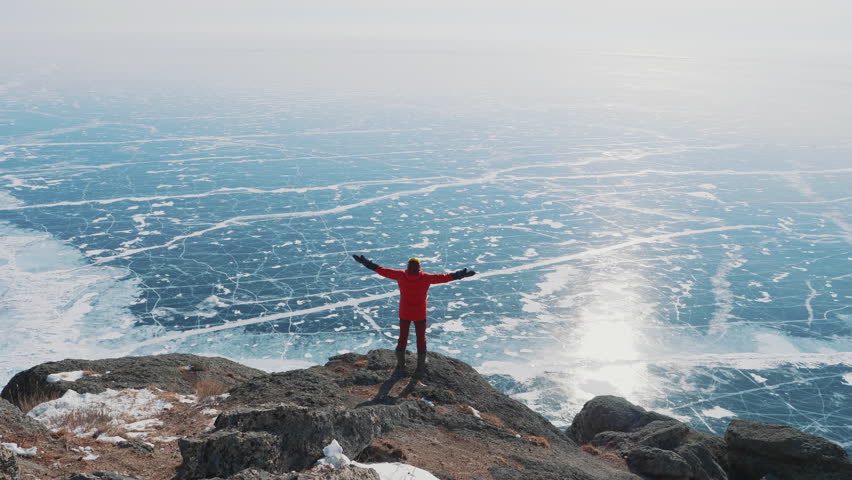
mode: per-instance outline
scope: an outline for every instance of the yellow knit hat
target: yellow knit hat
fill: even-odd
[[[408,261],[409,263],[414,262],[420,264],[420,260],[416,257],[411,257]]]

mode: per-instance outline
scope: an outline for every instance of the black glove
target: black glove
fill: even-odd
[[[459,280],[463,278],[471,277],[471,276],[475,275],[476,271],[469,270],[466,268],[463,269],[455,272],[451,274],[452,278],[455,280]]]
[[[369,269],[375,271],[379,266],[362,255],[353,255],[353,259],[364,266]]]

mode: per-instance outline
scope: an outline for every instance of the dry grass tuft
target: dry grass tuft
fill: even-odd
[[[487,413],[483,412],[479,412],[480,418],[501,429],[507,429],[505,423],[498,417],[492,414]]]
[[[84,376],[98,375],[98,372],[97,372],[93,370],[84,370],[82,371]]]
[[[203,379],[194,383],[193,387],[195,391],[198,401],[202,401],[207,398],[214,397],[224,394],[227,390],[226,386],[220,381],[213,379]]]
[[[12,399],[12,403],[18,406],[23,413],[28,413],[35,407],[43,403],[60,398],[63,394],[57,391],[38,389],[31,393],[17,395]]]
[[[517,437],[520,437],[520,434],[516,431],[506,426],[502,419],[492,414],[484,412],[479,412],[480,418],[490,423],[496,427]]]
[[[101,434],[112,435],[116,435],[122,432],[115,425],[115,420],[106,407],[98,406],[89,406],[85,408],[75,409],[67,413],[62,423],[61,429],[73,433],[79,433],[94,432],[94,437]]]
[[[591,455],[599,457],[605,463],[617,469],[629,471],[629,469],[625,460],[613,451],[608,451],[604,449],[599,449],[589,444],[585,444],[579,447],[583,451]]]
[[[602,459],[606,460],[610,463],[622,465],[627,465],[624,459],[616,454],[612,452],[606,452],[601,455]]]
[[[527,441],[528,441],[537,446],[545,448],[551,448],[549,441],[543,437],[530,435],[525,437]]]
[[[357,360],[352,363],[353,366],[359,368],[365,367],[368,365],[368,361],[365,359],[360,359],[362,360]]]
[[[580,447],[581,450],[594,456],[597,456],[601,454],[601,451],[595,447],[590,444],[585,444],[581,446]]]

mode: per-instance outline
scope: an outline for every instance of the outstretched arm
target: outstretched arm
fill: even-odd
[[[369,269],[384,277],[389,279],[398,280],[403,273],[401,270],[390,269],[382,267],[366,258],[365,256],[361,255],[353,255],[353,257],[356,261],[364,266]]]
[[[470,277],[476,274],[476,272],[465,268],[464,269],[456,271],[451,274],[454,280],[461,280],[459,279]]]
[[[475,272],[466,268],[449,274],[427,274],[428,284],[434,284],[447,283],[454,280],[457,280],[475,275]]]
[[[364,266],[369,269],[375,271],[379,268],[379,265],[366,258],[364,255],[353,255],[353,259]]]

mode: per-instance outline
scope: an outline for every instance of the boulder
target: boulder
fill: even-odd
[[[20,480],[20,471],[14,454],[9,450],[1,446],[0,447],[0,480]]]
[[[607,396],[598,396],[588,401],[574,418],[569,432],[580,443],[589,443],[598,433],[607,431],[622,432],[633,432],[654,421],[671,422],[677,422],[677,420],[655,412],[650,412],[619,397],[605,395]]]
[[[821,479],[823,480],[846,479],[852,478],[852,465],[845,450],[840,446],[821,437],[803,432],[788,426],[745,420],[734,420],[729,425],[725,435],[725,439],[728,449],[727,457],[730,475],[733,480],[757,478],[770,475],[782,480],[794,479],[799,480]]]
[[[224,413],[217,418],[214,433],[195,439],[183,439],[178,443],[184,460],[178,471],[178,477],[184,479],[198,479],[216,475],[222,476],[234,474],[250,467],[278,473],[310,468],[320,457],[323,448],[336,438],[347,453],[356,458],[380,433],[408,424],[419,415],[423,406],[421,402],[405,402],[397,405],[377,405],[348,410],[343,408],[328,408],[315,409],[287,404],[263,408],[243,408]]]
[[[806,433],[785,425],[771,424],[747,420],[733,420],[729,425],[725,435],[725,440],[730,449],[754,453],[763,456],[770,456],[794,460],[813,461],[844,461],[849,459],[846,452],[840,445],[818,436]]]
[[[673,451],[644,446],[640,446],[629,451],[626,458],[630,470],[645,477],[663,480],[690,480],[692,477],[692,468],[683,457]]]
[[[166,391],[184,394],[194,393],[201,382],[217,383],[222,390],[228,390],[248,380],[266,373],[220,357],[208,357],[185,354],[166,354],[159,355],[96,360],[76,360],[72,359],[45,363],[16,374],[3,389],[0,396],[22,409],[31,407],[37,403],[62,396],[70,388],[80,393],[100,393],[108,389],[156,387]],[[47,375],[73,371],[92,372],[75,381],[58,381],[52,384],[47,381]]]
[[[218,476],[230,476],[248,468],[281,472],[288,471],[278,468],[282,447],[280,437],[266,432],[218,431],[200,438],[180,439],[178,443],[183,461],[177,472],[177,478],[197,479]]]
[[[636,469],[645,469],[642,474],[648,476],[655,465],[672,459],[661,454],[656,450],[670,451],[677,455],[677,460],[685,462],[691,469],[690,478],[705,480],[727,480],[726,446],[724,440],[717,436],[697,431],[680,421],[654,412],[650,412],[619,397],[599,396],[589,401],[574,419],[569,433],[580,442],[587,442],[596,447],[612,451],[621,456],[627,456],[633,452]],[[649,446],[652,450],[642,449]],[[657,456],[650,456],[652,451]]]
[[[604,431],[597,434],[592,438],[590,443],[597,447],[603,447],[624,454],[635,446],[648,446],[663,449],[672,450],[679,446],[690,433],[690,429],[687,425],[675,420],[666,421],[662,420],[655,420],[633,432]]]
[[[675,450],[692,468],[692,479],[697,480],[728,480],[729,477],[723,467],[719,464],[711,451],[705,445],[697,443],[688,443]]]

